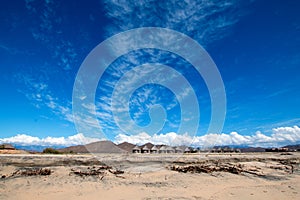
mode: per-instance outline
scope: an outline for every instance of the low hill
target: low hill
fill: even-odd
[[[135,146],[136,145],[126,142],[122,142],[124,143],[121,143],[117,145],[119,148],[128,152],[132,152],[132,150]]]
[[[77,146],[72,146],[64,148],[59,149],[57,150],[63,153],[89,153],[89,152],[85,147],[84,145],[75,145]]]
[[[265,148],[257,147],[247,147],[239,149],[242,150],[240,151],[244,153],[251,152],[265,152]]]
[[[96,142],[85,145],[86,149],[90,152],[95,153],[124,153],[125,151],[119,148],[117,145],[110,141],[98,141],[100,142]]]
[[[81,145],[73,146],[61,149],[58,150],[65,153],[71,153],[69,152],[76,153],[122,153],[126,152],[126,151],[118,147],[117,145],[110,141],[98,141],[100,142],[95,142],[85,145]]]

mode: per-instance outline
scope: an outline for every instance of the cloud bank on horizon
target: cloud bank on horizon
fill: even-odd
[[[155,144],[162,144],[174,146],[186,145],[190,146],[202,147],[223,146],[227,145],[238,146],[267,147],[280,147],[285,145],[296,144],[300,143],[300,129],[297,125],[293,127],[282,127],[274,128],[271,135],[266,135],[259,131],[252,135],[242,135],[236,132],[232,132],[228,134],[223,133],[221,134],[208,134],[201,136],[192,137],[186,134],[182,135],[179,135],[173,132],[162,134],[158,134],[150,135],[144,132],[136,135],[127,135],[121,134],[117,135],[114,141],[117,144],[124,142],[140,145],[144,144],[148,142]],[[32,145],[47,146],[63,146],[82,145],[99,141],[99,138],[89,138],[80,133],[67,137],[49,137],[43,138],[35,137],[24,134],[20,134],[12,137],[4,138],[0,138],[0,143],[9,143],[24,146]]]

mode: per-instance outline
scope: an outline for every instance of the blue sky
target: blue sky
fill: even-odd
[[[94,141],[93,132],[78,134],[72,113],[72,93],[76,75],[87,55],[100,43],[114,35],[134,28],[147,27],[158,27],[167,28],[183,33],[192,38],[204,47],[215,63],[222,77],[226,93],[227,111],[222,135],[218,140],[218,144],[241,144],[273,146],[284,144],[300,143],[300,106],[300,81],[299,77],[300,63],[300,17],[298,13],[300,6],[299,1],[237,1],[233,0],[221,1],[129,1],[122,3],[115,1],[88,1],[17,0],[1,2],[0,11],[1,28],[0,33],[0,141],[4,142],[56,144],[75,144],[74,135],[86,142]],[[109,67],[100,81],[95,96],[96,115],[106,138],[117,142],[128,141],[135,143],[150,141],[158,143],[174,140],[181,120],[179,101],[168,88],[152,83],[136,89],[128,103],[131,117],[140,127],[151,123],[149,109],[154,105],[161,105],[167,117],[163,128],[157,132],[142,131],[134,135],[130,133],[122,131],[115,121],[110,101],[114,86],[121,77],[138,65],[155,62],[168,65],[182,74],[191,84],[198,99],[201,116],[196,141],[199,145],[208,140],[207,131],[211,116],[211,101],[208,90],[203,80],[186,61],[167,52],[146,49],[122,55]],[[79,120],[89,127],[94,126],[85,116]],[[180,135],[179,140],[184,140],[190,136]],[[168,79],[168,75],[161,75],[160,80]],[[87,111],[92,109],[91,105],[84,105]]]

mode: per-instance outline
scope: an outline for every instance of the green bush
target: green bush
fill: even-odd
[[[59,151],[52,148],[47,148],[43,150],[43,153],[46,154],[61,154],[61,152],[59,152]]]

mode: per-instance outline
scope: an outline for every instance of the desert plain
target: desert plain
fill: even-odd
[[[52,155],[32,154],[0,154],[0,200],[8,200],[61,199],[86,199],[90,200],[99,199],[132,199],[142,199],[147,200],[158,199],[163,200],[180,199],[193,200],[246,199],[270,199],[274,200],[295,199],[300,199],[300,152],[282,153],[226,153],[170,154],[83,154]]]

